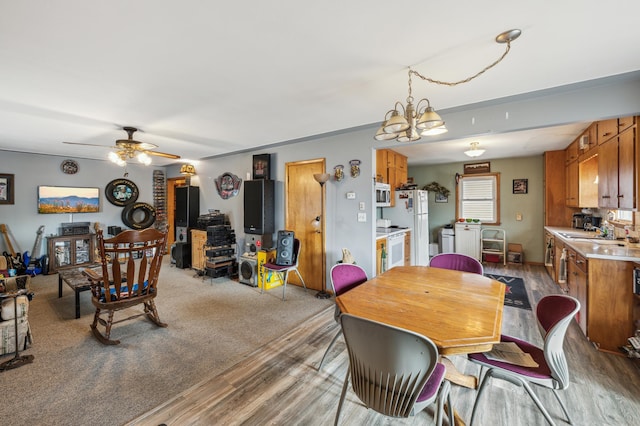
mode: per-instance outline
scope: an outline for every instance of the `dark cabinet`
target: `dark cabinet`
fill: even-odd
[[[87,264],[94,263],[95,243],[95,234],[80,234],[71,236],[55,236],[47,237],[47,241],[49,265],[49,274],[57,273],[60,270],[71,268]]]

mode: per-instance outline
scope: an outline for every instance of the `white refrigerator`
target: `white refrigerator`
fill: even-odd
[[[428,210],[428,192],[421,190],[396,190],[395,195],[395,207],[389,208],[384,208],[383,215],[385,219],[390,219],[392,225],[402,227],[407,227],[411,228],[411,265],[428,266],[429,262],[429,233]]]

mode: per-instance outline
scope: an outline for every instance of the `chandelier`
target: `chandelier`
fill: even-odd
[[[141,163],[147,166],[151,164],[152,160],[150,156],[147,153],[134,150],[135,149],[125,149],[117,151],[111,151],[108,156],[109,160],[122,167],[126,166],[127,160],[135,158]]]
[[[480,149],[478,148],[479,142],[471,142],[470,145],[471,146],[469,150],[465,151],[464,150],[464,154],[470,157],[477,157],[482,155],[485,151],[485,149]]]
[[[495,39],[497,43],[506,44],[506,49],[500,58],[471,77],[455,82],[448,82],[432,79],[424,76],[409,67],[408,74],[408,96],[406,100],[406,106],[397,100],[393,108],[386,113],[382,124],[373,138],[380,141],[396,139],[400,142],[410,142],[419,140],[423,136],[431,136],[441,134],[448,131],[443,120],[431,105],[427,98],[420,99],[414,106],[414,99],[412,95],[412,75],[416,76],[427,82],[440,85],[453,86],[471,81],[496,65],[504,59],[510,50],[510,43],[521,35],[521,30],[513,29],[499,34]]]

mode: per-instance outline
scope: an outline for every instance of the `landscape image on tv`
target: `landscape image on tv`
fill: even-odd
[[[65,213],[94,213],[99,212],[100,206],[100,193],[99,188],[83,187],[70,187],[38,186],[38,213],[44,214]]]

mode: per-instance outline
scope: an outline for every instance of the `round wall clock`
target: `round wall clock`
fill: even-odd
[[[121,179],[115,179],[108,183],[105,189],[105,195],[109,202],[117,206],[123,206],[131,204],[137,200],[139,193],[138,188],[135,183],[127,179],[119,178]]]
[[[65,160],[61,163],[61,169],[63,173],[68,174],[74,174],[78,172],[78,164],[76,161],[69,159]]]

